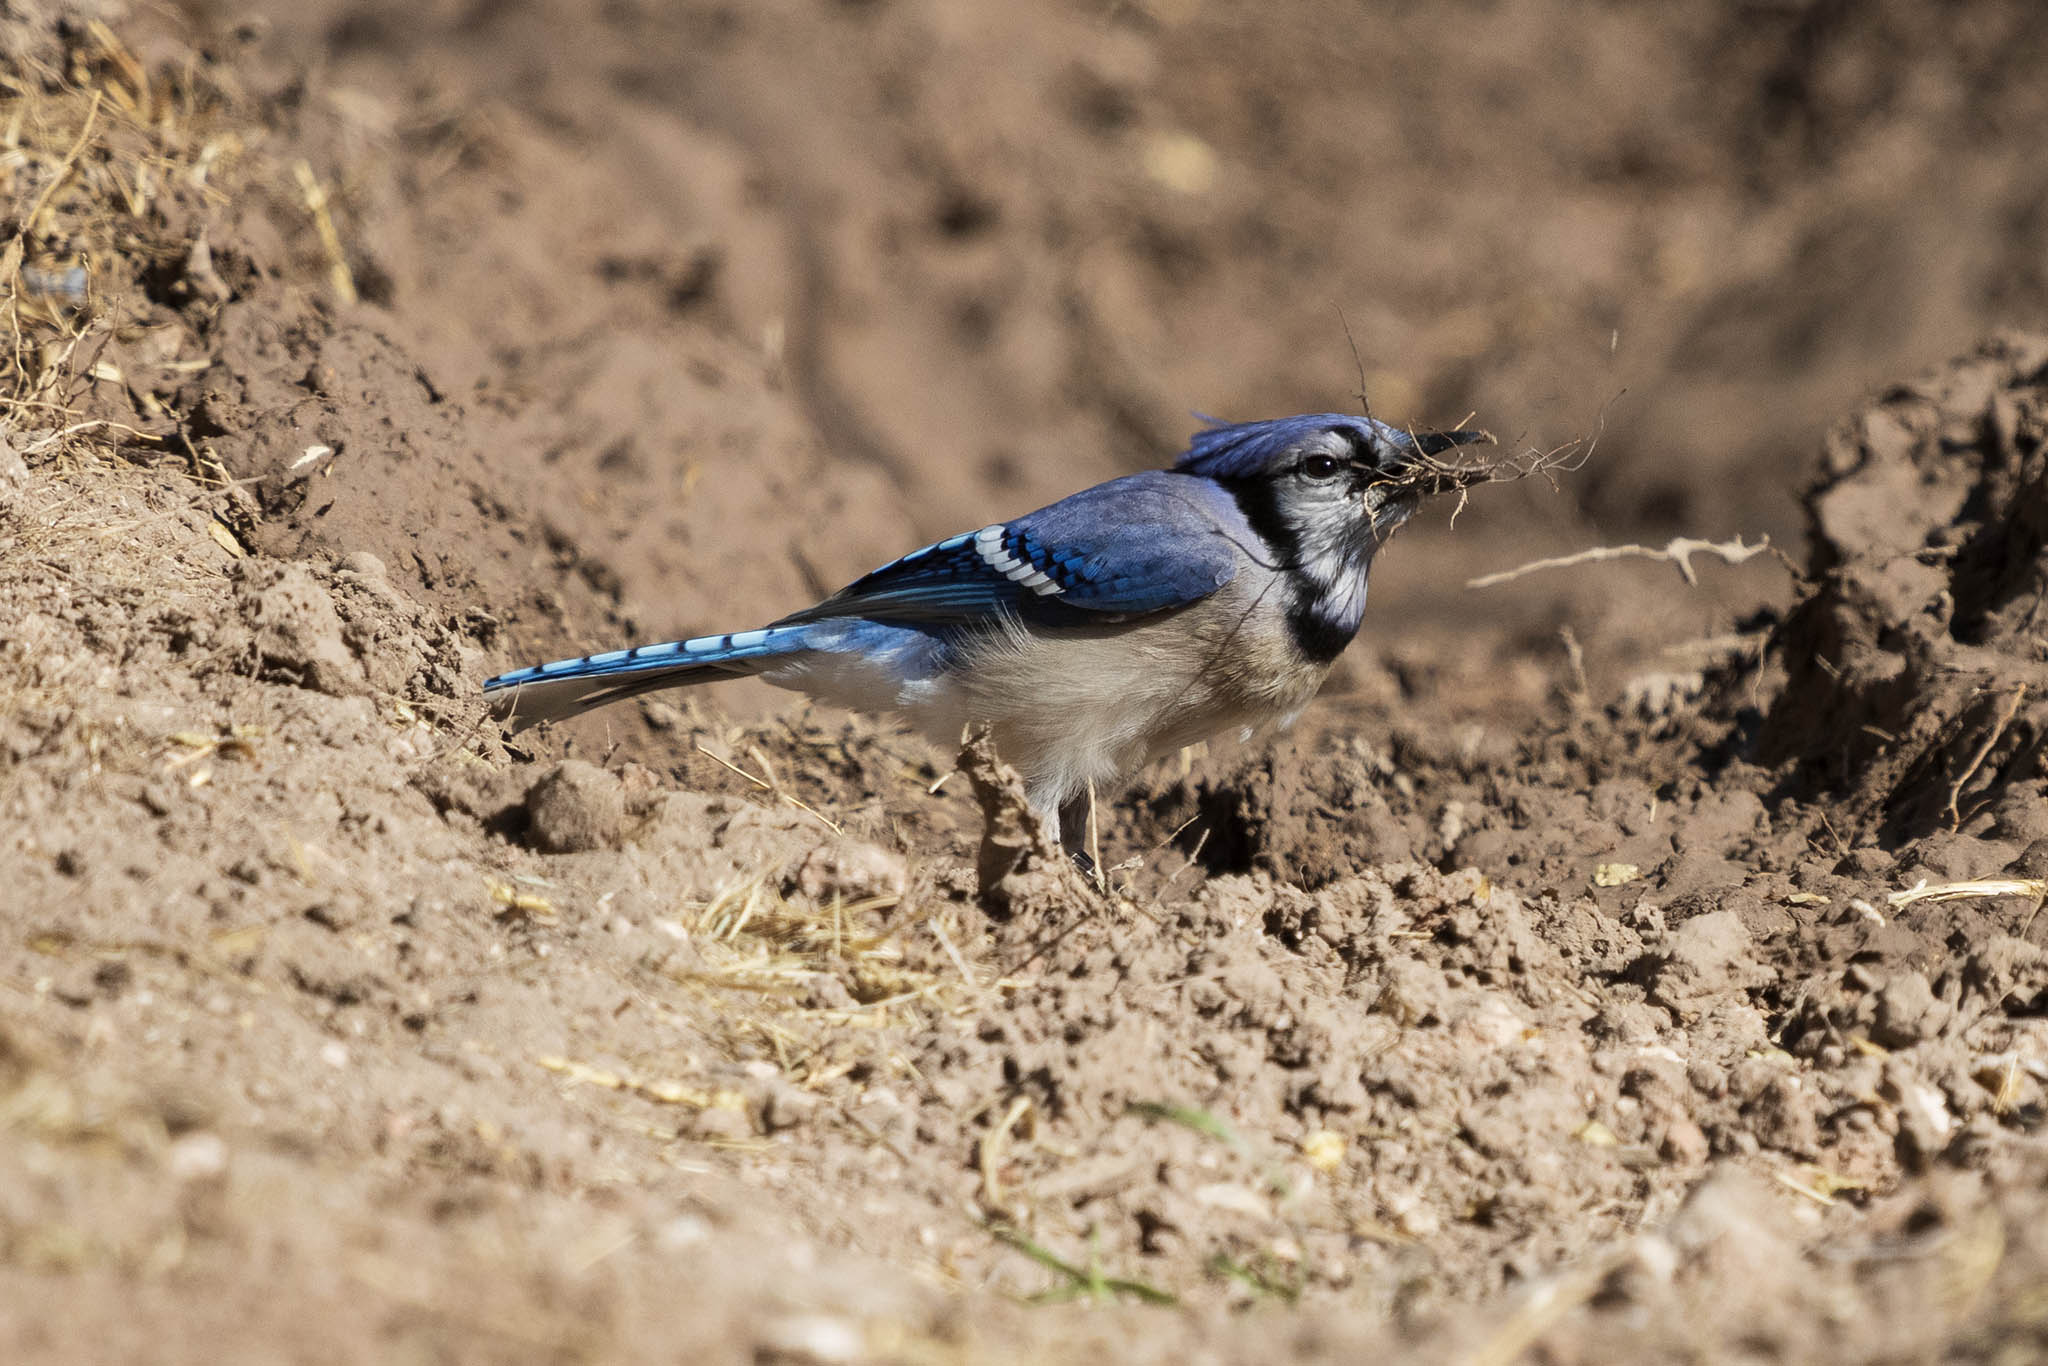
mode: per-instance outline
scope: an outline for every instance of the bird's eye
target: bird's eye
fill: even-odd
[[[1315,454],[1306,458],[1299,467],[1302,476],[1313,482],[1326,482],[1336,477],[1344,468],[1343,463],[1336,458],[1326,454]]]

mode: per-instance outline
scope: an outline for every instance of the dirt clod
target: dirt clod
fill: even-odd
[[[1946,1022],[1950,1013],[1947,1005],[1936,996],[1926,976],[1918,972],[1906,972],[1894,976],[1877,994],[1872,1036],[1876,1042],[1887,1047],[1905,1047],[1934,1037]]]
[[[337,696],[364,691],[363,670],[344,642],[342,623],[327,588],[306,568],[290,564],[265,564],[243,561],[240,595],[242,617],[252,631],[252,644],[265,670],[305,687]]]
[[[626,816],[625,789],[619,777],[586,761],[570,759],[553,766],[535,782],[526,797],[529,835],[537,848],[554,853],[584,852],[617,847],[622,837]]]
[[[1761,984],[1768,975],[1755,957],[1751,935],[1734,911],[1716,911],[1690,918],[1672,933],[1657,957],[1652,975],[1652,993],[1662,1003],[1678,1011],[1695,1012],[1731,992],[1738,992]]]
[[[979,892],[990,913],[1004,919],[1020,918],[1032,922],[1060,923],[1091,903],[1093,896],[1063,849],[1049,835],[1029,805],[1021,777],[998,757],[986,731],[971,737],[959,754],[959,768],[969,781],[982,814],[983,828],[976,864]]]
[[[798,892],[816,902],[825,903],[837,898],[849,901],[900,896],[906,890],[908,875],[904,858],[873,845],[848,840],[819,845],[802,859],[791,876]]]

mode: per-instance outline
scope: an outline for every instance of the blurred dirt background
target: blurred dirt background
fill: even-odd
[[[135,6],[17,1],[0,11],[0,970],[0,1352],[8,1361],[1150,1361],[2037,1360],[2048,1353],[2048,789],[2048,336],[2048,12],[2029,2],[1602,6],[916,0]],[[1114,896],[1022,881],[983,901],[973,870],[984,817],[948,756],[895,729],[749,686],[653,699],[509,743],[481,714],[483,677],[557,654],[758,624],[914,545],[1173,457],[1196,420],[1354,407],[1433,426],[1473,415],[1519,450],[1591,445],[1585,468],[1428,515],[1380,561],[1365,632],[1294,735],[1160,766],[1103,813]],[[1587,563],[1474,589],[1468,580],[1594,546],[1740,537],[1760,555]]]

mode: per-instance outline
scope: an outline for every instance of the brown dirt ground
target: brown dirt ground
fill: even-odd
[[[212,7],[12,6],[0,13],[0,574],[0,1338],[6,1361],[1153,1361],[2040,1360],[2048,1346],[2048,787],[2048,337],[2047,12],[2032,4],[1385,6],[821,1]],[[1358,383],[1339,307],[1382,415],[1484,422],[1533,450],[1599,438],[1577,477],[1493,490],[1409,533],[1383,561],[1365,636],[1294,735],[1148,772],[1106,811],[1107,899],[1030,855],[980,888],[981,788],[906,733],[756,689],[656,699],[511,743],[482,719],[483,677],[556,652],[754,624],[915,543],[1170,456],[1198,408],[1234,417],[1345,406]],[[1785,549],[1738,565],[1608,562],[1469,591],[1466,579],[1589,545],[1744,534]]]

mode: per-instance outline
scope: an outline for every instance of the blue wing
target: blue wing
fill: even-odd
[[[1007,615],[1070,623],[1113,621],[1148,615],[1198,601],[1232,581],[1253,537],[1231,498],[1210,481],[1182,473],[1153,471],[1107,482],[1012,521],[932,544],[871,572],[823,602],[774,623],[783,626],[837,617],[967,623]]]
[[[757,630],[677,641],[552,662],[498,676],[484,685],[497,711],[516,726],[565,717],[652,690],[760,672],[811,652],[876,652],[878,631],[894,649],[933,648],[935,629],[1017,617],[1048,625],[1102,624],[1158,613],[1203,599],[1232,581],[1258,541],[1234,500],[1210,479],[1187,473],[1155,471],[1108,482],[1014,520],[926,546],[872,572],[820,604]]]

